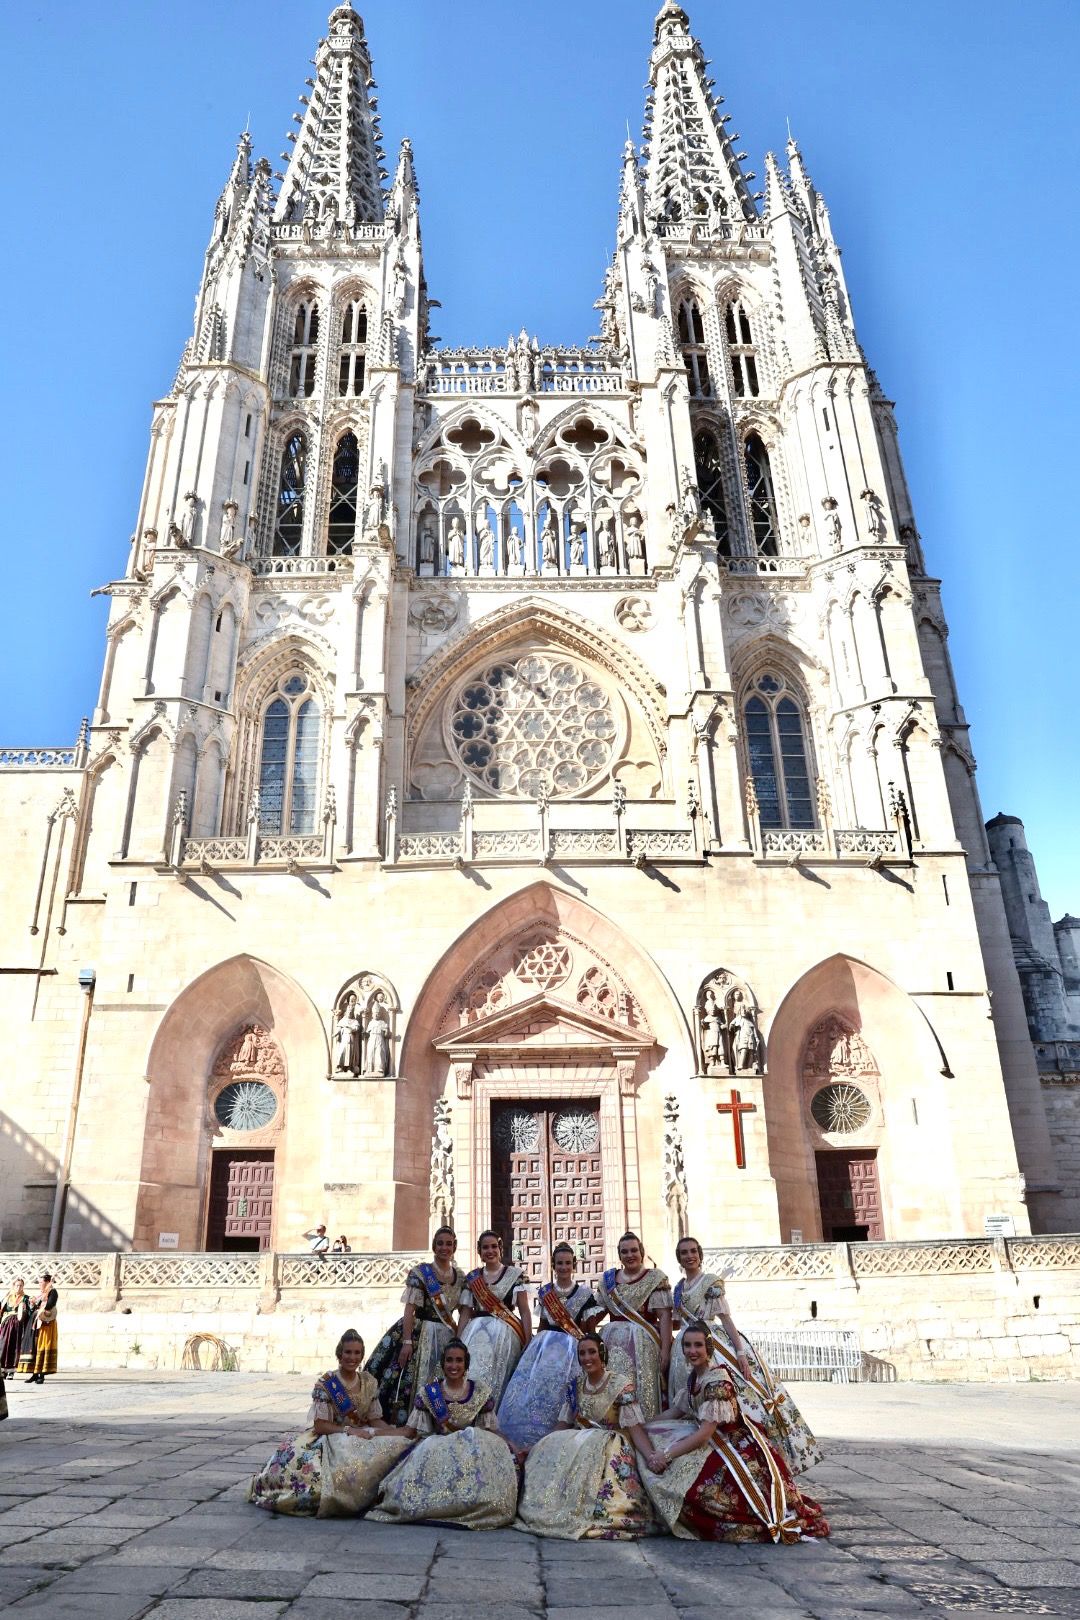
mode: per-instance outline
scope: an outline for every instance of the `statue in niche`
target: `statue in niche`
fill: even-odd
[[[236,533],[236,523],[239,507],[235,500],[226,500],[222,506],[222,518],[219,534],[219,550],[222,556],[230,559],[238,551],[241,542]]]
[[[664,1157],[663,1172],[664,1198],[667,1205],[676,1242],[689,1233],[688,1210],[688,1196],[678,1102],[674,1095],[667,1095],[664,1101]]]
[[[717,1074],[722,1072],[724,1020],[722,1011],[712,990],[708,988],[703,997],[701,1013],[701,1059],[704,1074]]]
[[[448,1098],[436,1100],[434,1108],[430,1182],[430,1211],[432,1227],[453,1226],[455,1203],[455,1181],[451,1127],[451,1104]]]
[[[644,562],[645,555],[644,536],[640,513],[633,509],[628,515],[625,536],[626,549],[628,559],[633,562]]]
[[[448,540],[448,559],[452,568],[464,568],[465,560],[465,535],[463,518],[456,516],[452,520]]]
[[[195,543],[198,514],[198,498],[194,492],[187,492],[184,497],[184,508],[180,526],[181,542],[184,547],[192,547]]]
[[[524,571],[526,564],[526,539],[524,531],[518,531],[511,528],[509,538],[509,554],[516,557],[519,568]]]
[[[383,1076],[390,1074],[390,1026],[385,994],[377,990],[369,1007],[367,1027],[364,1036],[364,1075]]]
[[[726,969],[718,969],[704,981],[698,995],[696,1012],[701,1069],[703,1075],[735,1075],[741,1072],[761,1072],[765,1046],[758,1031],[756,1002],[748,986]]]
[[[357,998],[355,992],[350,992],[344,998],[339,1008],[333,1032],[333,1048],[332,1067],[335,1074],[341,1073],[356,1076],[360,1071],[361,1043],[361,1021],[357,1012]]]
[[[434,566],[436,558],[437,532],[435,520],[432,514],[426,512],[421,519],[419,529],[419,539],[418,543],[420,564]]]
[[[821,501],[826,514],[825,523],[831,549],[835,553],[841,552],[843,543],[843,527],[841,518],[837,508],[838,504],[834,497],[828,496]]]
[[[542,563],[545,568],[558,569],[558,537],[552,513],[550,507],[546,513],[540,536]]]
[[[536,401],[527,396],[523,401],[521,407],[521,434],[527,443],[531,441],[537,433],[539,422],[539,413]]]
[[[389,506],[388,475],[385,461],[380,460],[376,466],[372,480],[368,510],[368,527],[380,530],[387,525]]]
[[[570,547],[570,560],[572,566],[583,567],[585,562],[585,546],[586,524],[580,519],[575,519],[571,524]]]
[[[158,532],[156,528],[149,527],[143,530],[139,552],[138,563],[133,571],[136,578],[144,581],[148,579],[153,571],[157,546]]]
[[[754,1016],[740,993],[736,992],[733,998],[733,1014],[729,1022],[729,1031],[732,1054],[733,1073],[760,1072],[760,1037]]]
[[[236,1072],[254,1069],[258,1066],[259,1052],[259,1027],[251,1024],[244,1032],[229,1068]]]
[[[407,297],[407,273],[405,261],[403,256],[400,252],[395,263],[392,287],[392,301],[395,312],[400,316],[405,312]]]
[[[485,514],[476,532],[479,566],[493,568],[495,563],[495,535]]]
[[[887,524],[883,507],[880,497],[872,488],[866,488],[862,493],[862,499],[866,502],[868,527],[870,535],[876,540],[883,541],[887,538]]]

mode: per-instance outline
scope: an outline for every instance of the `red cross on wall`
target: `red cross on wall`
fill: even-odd
[[[730,1102],[716,1104],[717,1111],[722,1114],[729,1113],[732,1117],[736,1166],[740,1169],[746,1168],[745,1140],[743,1131],[742,1114],[756,1111],[756,1104],[742,1102],[740,1092],[734,1088],[730,1094]]]

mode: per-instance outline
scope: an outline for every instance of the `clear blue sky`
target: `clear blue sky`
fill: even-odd
[[[787,117],[833,213],[863,344],[894,400],[929,567],[943,577],[961,697],[972,725],[985,815],[1004,809],[1024,818],[1052,912],[1080,911],[1076,825],[1078,585],[1075,480],[1080,426],[1076,389],[1080,235],[1075,184],[1080,7],[1072,0],[776,0],[766,9],[698,0],[690,16],[759,177],[765,149],[783,147]],[[168,390],[186,337],[212,210],[245,119],[274,166],[330,7],[309,0],[183,0],[180,5],[19,0],[3,25],[9,305],[2,338],[8,491],[0,522],[10,612],[0,652],[6,702],[0,742],[45,745],[69,741],[96,697],[106,605],[88,592],[119,572],[135,518],[152,399]],[[415,143],[428,277],[444,342],[499,342],[523,324],[547,341],[583,341],[597,326],[592,306],[612,244],[620,155],[627,125],[639,137],[654,0],[373,0],[363,9],[378,80],[390,168],[401,135]]]

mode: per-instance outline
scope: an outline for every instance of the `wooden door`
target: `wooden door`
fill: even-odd
[[[537,1283],[550,1275],[550,1252],[555,1243],[567,1241],[576,1249],[580,1277],[595,1278],[602,1270],[605,1254],[602,1172],[598,1100],[496,1103],[492,1104],[492,1226],[503,1238],[507,1253]]]
[[[875,1149],[818,1151],[816,1157],[823,1241],[875,1241],[884,1239]]]
[[[253,1150],[246,1152],[224,1150],[213,1154],[206,1249],[232,1251],[265,1251],[271,1248],[274,1170],[274,1150]]]

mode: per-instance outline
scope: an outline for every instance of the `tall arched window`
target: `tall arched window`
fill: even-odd
[[[701,430],[694,436],[694,452],[697,481],[703,505],[713,520],[720,556],[731,556],[731,537],[727,512],[720,451],[716,436],[711,431]]]
[[[809,765],[805,721],[801,703],[783,677],[768,671],[756,679],[744,702],[743,712],[748,768],[755,787],[762,828],[812,828],[816,823]]]
[[[339,362],[339,396],[358,395],[362,393],[365,381],[366,351],[368,320],[366,309],[362,301],[352,300],[346,304],[343,313],[341,344]]]
[[[697,303],[692,300],[685,300],[679,305],[678,316],[679,339],[682,350],[691,397],[698,398],[711,398],[713,393],[709,369],[702,318]]]
[[[314,300],[306,300],[297,304],[290,355],[289,391],[290,397],[308,397],[314,393],[319,329],[319,310]]]
[[[751,532],[755,549],[759,556],[775,556],[778,552],[778,526],[772,478],[768,453],[758,435],[750,434],[745,441],[744,450],[745,468],[750,510]]]
[[[294,556],[300,554],[303,528],[307,450],[305,434],[299,429],[292,431],[282,451],[279,485],[275,517],[273,551],[275,555]]]
[[[321,710],[306,674],[294,673],[283,678],[263,714],[259,776],[259,831],[268,834],[311,834],[315,832]]]
[[[728,306],[725,317],[725,327],[732,370],[734,393],[741,397],[758,397],[759,385],[756,355],[749,319],[742,304],[736,302]]]
[[[327,550],[329,554],[351,553],[356,524],[359,465],[359,449],[357,440],[353,432],[345,432],[338,441],[333,462],[327,537]]]

